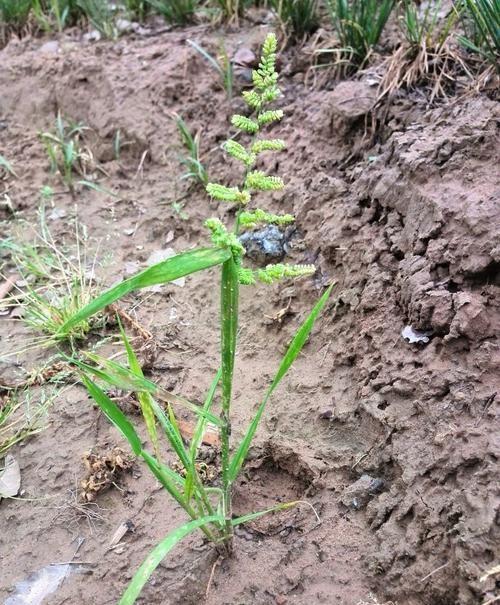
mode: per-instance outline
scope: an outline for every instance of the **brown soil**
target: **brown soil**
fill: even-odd
[[[500,258],[496,131],[498,104],[484,95],[457,97],[428,106],[422,94],[400,94],[375,138],[368,131],[366,83],[352,81],[336,92],[306,88],[299,54],[293,49],[282,55],[285,121],[276,129],[290,147],[275,165],[289,186],[267,204],[297,214],[297,227],[290,256],[294,261],[315,262],[320,269],[313,280],[243,289],[233,438],[240,436],[291,335],[326,283],[336,281],[334,296],[303,354],[271,403],[235,500],[237,512],[249,512],[277,501],[308,499],[323,519],[320,526],[307,506],[249,524],[236,533],[234,556],[217,565],[207,598],[205,592],[217,555],[197,534],[185,540],[159,567],[139,603],[232,605],[367,604],[392,600],[402,605],[473,605],[495,598],[494,577],[480,583],[479,576],[499,562],[498,499],[498,388],[499,268]],[[234,182],[235,169],[217,147],[227,134],[228,116],[241,105],[237,99],[230,105],[203,63],[184,42],[193,37],[215,51],[218,36],[200,27],[151,37],[87,44],[66,37],[47,47],[42,39],[10,43],[0,54],[0,152],[14,164],[19,177],[4,182],[17,214],[1,223],[5,235],[11,234],[21,217],[34,222],[41,186],[50,182],[58,192],[64,190],[51,175],[36,131],[52,127],[57,109],[92,128],[88,146],[109,175],[101,184],[119,194],[118,200],[92,190],[53,198],[71,219],[76,201],[79,218],[99,245],[104,281],[109,285],[125,275],[126,263],[143,263],[153,251],[170,246],[179,251],[206,241],[203,218],[226,210],[209,202],[203,191],[179,181],[177,135],[170,114],[177,110],[193,127],[202,128],[204,159],[213,178]],[[84,508],[74,500],[85,471],[81,456],[93,448],[127,447],[81,388],[71,385],[55,402],[48,429],[12,450],[21,465],[23,495],[36,500],[0,502],[0,600],[4,600],[17,582],[49,563],[71,561],[77,536],[86,538],[75,560],[87,563],[45,602],[55,604],[114,604],[142,560],[156,542],[185,519],[140,465]],[[129,298],[126,306],[161,346],[151,361],[151,376],[169,388],[199,401],[218,365],[218,283],[198,273],[184,284]],[[40,351],[2,364],[2,379],[15,380],[48,357]],[[20,348],[30,332],[4,316],[0,328],[2,351]],[[256,27],[226,35],[226,46],[257,48],[266,31]],[[409,344],[400,333],[406,325],[433,332],[428,344]],[[113,159],[113,137],[118,128],[127,143],[119,162]],[[117,548],[108,549],[114,533],[125,520],[133,523]],[[59,238],[70,239],[72,230],[66,219],[50,223]],[[183,199],[187,221],[172,209],[171,202]],[[281,324],[268,319],[289,306]],[[142,172],[136,170],[146,150]]]

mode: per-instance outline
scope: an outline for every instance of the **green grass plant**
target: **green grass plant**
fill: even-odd
[[[294,506],[297,502],[281,503],[269,509],[234,518],[232,508],[233,487],[245,462],[255,434],[271,397],[301,352],[331,292],[331,286],[324,292],[293,337],[270,385],[261,398],[255,414],[238,443],[233,443],[234,433],[231,429],[233,383],[239,319],[240,286],[253,287],[257,281],[267,284],[284,279],[312,275],[316,269],[312,266],[277,264],[256,270],[243,264],[245,251],[238,238],[242,230],[268,223],[288,223],[294,217],[270,214],[259,208],[249,210],[248,205],[259,192],[276,191],[285,187],[281,177],[265,173],[257,167],[261,154],[281,152],[286,144],[280,139],[269,139],[262,136],[268,125],[280,121],[284,113],[272,106],[280,95],[275,68],[277,40],[272,33],[265,40],[258,69],[253,72],[253,89],[244,92],[243,97],[248,107],[248,115],[233,115],[231,123],[249,143],[245,146],[229,137],[224,146],[226,153],[242,166],[241,186],[208,182],[206,189],[210,197],[234,208],[234,221],[227,225],[216,218],[207,219],[205,224],[211,235],[211,245],[187,251],[157,264],[117,284],[94,299],[60,327],[63,334],[129,293],[155,284],[164,284],[183,276],[218,267],[220,279],[220,368],[215,374],[201,405],[167,393],[145,377],[131,343],[121,329],[127,364],[87,354],[87,361],[73,360],[90,395],[127,441],[135,455],[141,458],[166,491],[186,512],[188,522],[171,533],[155,547],[136,573],[118,605],[132,605],[155,569],[167,553],[185,536],[199,528],[210,542],[231,553],[234,526],[262,515]],[[220,433],[220,477],[215,487],[204,485],[195,464],[203,435],[211,423]],[[147,430],[149,445],[144,445],[132,423],[106,393],[107,386],[134,392],[140,404]],[[186,444],[181,435],[174,410],[179,404],[195,412],[196,424],[191,440]],[[167,441],[183,472],[179,473],[165,463],[161,446],[163,438]],[[209,277],[206,283],[212,289],[214,277]]]
[[[301,39],[315,31],[319,25],[318,0],[271,0],[270,5],[292,36],[297,39]]]
[[[480,55],[498,69],[500,64],[500,0],[462,0],[459,10],[461,9],[462,21],[467,34],[458,37],[461,44],[469,50]]]
[[[75,324],[68,330],[63,330],[62,326],[92,300],[95,295],[94,275],[96,259],[88,257],[86,231],[79,223],[75,221],[75,240],[71,246],[66,247],[56,242],[47,225],[45,211],[43,207],[39,211],[40,228],[35,232],[33,243],[20,243],[11,239],[0,241],[0,250],[7,252],[23,285],[18,287],[12,297],[5,299],[0,303],[2,307],[16,306],[22,308],[22,321],[39,334],[24,350],[28,349],[32,346],[49,346],[57,340],[72,343],[85,337],[95,322],[87,320]]]
[[[84,154],[82,144],[82,135],[87,128],[81,124],[66,122],[62,117],[61,112],[58,112],[53,132],[43,132],[38,135],[45,148],[49,159],[51,171],[54,173],[59,173],[62,181],[73,191],[73,180],[75,172],[82,173],[81,164]]]
[[[187,152],[186,156],[181,157],[181,163],[187,168],[187,172],[181,176],[182,179],[192,179],[205,187],[208,183],[208,174],[203,164],[200,159],[200,134],[199,130],[194,136],[191,132],[188,126],[179,114],[175,114],[174,118],[182,144]]]
[[[327,0],[327,7],[333,25],[338,38],[339,48],[342,54],[342,62],[347,62],[353,67],[362,67],[366,62],[372,50],[378,43],[383,30],[396,4],[396,0]]]
[[[154,11],[162,16],[169,23],[177,25],[184,25],[192,21],[199,4],[198,0],[146,0],[148,4]]]
[[[111,3],[101,0],[76,0],[79,8],[86,17],[90,24],[105,38],[115,40],[118,38],[119,34],[115,21],[115,10]]]

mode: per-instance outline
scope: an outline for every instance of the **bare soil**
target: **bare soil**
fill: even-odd
[[[398,603],[402,605],[474,605],[499,597],[493,577],[480,583],[479,577],[499,562],[498,469],[499,266],[498,103],[480,93],[428,103],[423,93],[400,93],[374,136],[365,96],[377,92],[369,73],[338,86],[333,79],[318,90],[304,85],[307,65],[296,47],[281,54],[284,120],[275,130],[290,146],[272,167],[287,180],[287,189],[262,204],[296,214],[297,228],[290,241],[290,260],[317,263],[318,273],[307,281],[243,289],[233,437],[240,437],[294,330],[327,283],[337,282],[332,299],[304,352],[270,404],[244,476],[236,490],[236,512],[249,512],[278,501],[303,498],[313,504],[322,519],[320,526],[307,506],[253,522],[236,533],[234,556],[216,565],[217,555],[197,534],[185,540],[160,566],[138,602],[146,604],[282,605]],[[2,183],[14,205],[15,216],[4,215],[1,229],[5,238],[17,230],[21,217],[35,223],[40,188],[48,183],[56,189],[55,207],[66,211],[66,218],[48,222],[61,241],[70,241],[75,211],[98,249],[103,285],[112,284],[146,261],[152,252],[169,246],[179,251],[207,241],[202,219],[227,211],[208,200],[203,191],[180,180],[178,137],[170,114],[175,111],[202,134],[203,157],[212,178],[234,184],[239,168],[226,160],[218,146],[228,133],[228,117],[241,106],[237,99],[230,104],[205,64],[184,42],[191,37],[215,52],[219,33],[199,27],[147,37],[125,37],[116,42],[83,43],[76,34],[47,45],[47,40],[12,41],[0,54],[0,152],[14,164],[19,178]],[[145,555],[167,533],[186,519],[139,464],[89,505],[77,504],[79,481],[86,475],[82,458],[91,448],[127,447],[79,386],[71,384],[55,401],[46,430],[12,450],[21,465],[23,497],[33,500],[3,500],[0,505],[0,599],[3,603],[18,582],[47,564],[72,560],[78,537],[85,539],[74,561],[84,562],[45,603],[105,605],[115,603]],[[171,285],[129,298],[124,306],[143,327],[151,331],[158,346],[150,357],[149,375],[168,388],[199,401],[218,366],[218,285],[215,272],[189,277],[183,287]],[[52,174],[36,132],[52,127],[57,111],[90,127],[86,142],[108,175],[99,182],[119,195],[117,199],[87,188],[72,197]],[[1,363],[2,380],[19,380],[51,354],[38,351]],[[3,316],[0,326],[2,352],[19,349],[31,334],[21,323]],[[228,49],[259,48],[267,29],[256,26],[224,34]],[[432,332],[427,343],[408,343],[400,334],[405,326]],[[117,528],[127,520],[133,528],[113,550],[108,546]],[[113,139],[118,128],[125,143],[119,161],[113,157]],[[245,85],[246,71],[238,71],[237,86]],[[176,200],[185,204],[181,215],[171,206]]]

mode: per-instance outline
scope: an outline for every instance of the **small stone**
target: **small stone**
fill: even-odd
[[[362,476],[357,481],[345,489],[341,495],[340,500],[345,506],[358,510],[365,507],[371,498],[382,490],[384,486],[384,481],[379,478],[375,478],[367,474]]]
[[[377,100],[376,89],[361,81],[345,81],[337,85],[330,97],[330,101],[333,112],[348,120],[352,120],[364,116],[372,110]]]
[[[256,55],[249,49],[245,47],[240,47],[242,48],[238,49],[234,55],[232,60],[234,64],[240,65],[245,67],[249,67],[256,66],[257,62]]]
[[[57,40],[53,40],[45,43],[40,47],[39,51],[40,53],[49,54],[57,54],[59,51],[59,44]]]
[[[287,251],[287,239],[284,233],[274,225],[270,225],[265,228],[250,232],[243,233],[239,239],[245,248],[248,257],[263,265],[280,260],[284,257]]]

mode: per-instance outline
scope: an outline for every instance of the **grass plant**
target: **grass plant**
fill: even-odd
[[[65,123],[60,112],[58,112],[56,119],[55,128],[53,132],[44,132],[39,135],[40,139],[43,143],[49,159],[51,170],[54,173],[58,172],[63,182],[73,191],[73,178],[75,171],[83,176],[84,172],[82,164],[86,156],[82,144],[82,135],[87,128],[81,124],[71,123]]]
[[[115,40],[118,38],[119,34],[115,21],[115,12],[112,4],[102,0],[76,0],[79,8],[86,17],[90,24],[105,38]]]
[[[0,459],[4,457],[14,445],[42,431],[46,426],[45,422],[48,410],[55,398],[55,391],[49,395],[45,390],[40,390],[40,396],[35,402],[34,393],[30,388],[20,392],[12,391],[0,398]]]
[[[292,36],[297,39],[301,39],[315,31],[319,25],[318,0],[271,0],[270,4],[273,9]]]
[[[104,308],[130,292],[156,284],[164,284],[186,275],[214,267],[219,267],[221,284],[220,309],[220,368],[215,374],[201,405],[167,393],[144,376],[137,357],[125,333],[121,330],[127,364],[87,354],[88,361],[73,360],[89,393],[108,418],[122,434],[137,457],[141,458],[166,491],[185,511],[189,521],[171,533],[154,548],[136,573],[120,601],[119,605],[132,605],[155,569],[167,553],[185,536],[199,528],[208,540],[230,554],[234,527],[264,514],[294,506],[297,502],[281,503],[269,509],[234,518],[232,510],[233,486],[244,463],[270,398],[299,355],[329,297],[332,285],[325,291],[297,331],[239,444],[233,444],[231,426],[233,381],[238,329],[240,286],[252,286],[258,281],[268,284],[286,278],[296,278],[313,274],[315,266],[278,264],[256,270],[244,265],[244,249],[237,237],[243,230],[267,223],[288,223],[294,217],[270,214],[258,208],[248,211],[248,205],[256,193],[281,190],[285,185],[280,177],[263,172],[256,167],[261,154],[279,152],[286,147],[281,139],[267,139],[262,135],[268,125],[281,120],[284,112],[272,106],[280,95],[275,68],[277,40],[272,33],[265,40],[258,69],[253,72],[253,89],[244,92],[243,97],[249,109],[249,115],[232,115],[232,125],[250,140],[246,146],[230,138],[224,145],[225,151],[242,166],[241,186],[208,182],[206,189],[211,198],[234,207],[234,224],[226,225],[216,218],[207,219],[205,224],[211,235],[211,246],[187,251],[150,267],[119,283],[95,298],[61,327],[61,335],[66,333]],[[215,487],[204,486],[195,462],[204,433],[210,424],[217,428],[220,440],[220,477]],[[134,392],[140,404],[148,433],[149,447],[144,446],[132,423],[106,393],[106,385]],[[183,441],[174,410],[175,405],[182,405],[195,413],[197,419],[192,438],[187,445]],[[164,463],[160,438],[165,438],[183,471],[179,473]],[[213,287],[213,278],[208,278],[206,287]]]
[[[461,44],[469,50],[478,54],[500,70],[500,0],[462,0],[461,8],[462,20],[467,34],[458,38]]]
[[[179,25],[184,25],[192,21],[196,10],[198,7],[198,0],[147,0],[148,5],[157,13],[161,15],[169,23]]]
[[[77,340],[84,338],[93,324],[88,320],[77,322],[69,331],[61,330],[66,321],[90,302],[95,295],[94,271],[96,261],[87,257],[87,238],[85,230],[77,221],[75,225],[75,242],[68,250],[56,242],[47,226],[44,207],[39,210],[40,228],[35,233],[33,243],[21,243],[11,240],[5,240],[0,243],[0,249],[8,252],[23,285],[18,287],[10,299],[6,299],[0,304],[4,307],[18,306],[23,310],[22,320],[40,336],[35,338],[32,343],[28,343],[25,350],[34,346],[46,346],[53,344],[55,340],[68,342],[72,344]]]
[[[378,43],[383,30],[396,3],[396,0],[327,0],[327,8],[338,39],[341,62],[347,63],[352,67],[362,67],[366,62],[372,50]]]
[[[187,152],[187,155],[181,158],[181,163],[187,168],[187,172],[180,178],[184,179],[192,179],[205,187],[208,182],[208,174],[203,164],[200,159],[200,130],[193,136],[188,126],[179,114],[175,114],[174,118],[182,144]]]
[[[6,44],[12,31],[19,35],[26,26],[28,22],[32,6],[32,0],[0,0],[0,43],[2,46]]]
[[[449,84],[454,82],[454,72],[461,60],[450,44],[452,30],[457,20],[457,15],[456,11],[450,11],[445,19],[440,19],[441,0],[437,0],[428,3],[424,6],[417,6],[413,0],[402,0],[401,7],[400,23],[406,42],[399,46],[387,62],[387,68],[381,81],[379,98],[390,96],[397,90],[403,87],[409,89],[419,85],[429,85],[431,101],[435,96],[445,96],[445,87]]]

